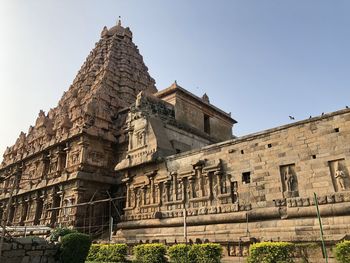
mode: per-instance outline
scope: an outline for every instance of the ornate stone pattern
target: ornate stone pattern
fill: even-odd
[[[96,190],[100,190],[105,194],[116,181],[113,170],[118,159],[122,155],[126,138],[123,133],[127,112],[123,109],[128,107],[135,102],[136,96],[141,91],[156,93],[155,82],[150,76],[137,47],[132,41],[132,34],[129,28],[125,28],[119,23],[110,29],[104,28],[100,39],[90,53],[67,92],[65,92],[55,108],[50,109],[47,113],[40,111],[34,125],[29,127],[28,133],[21,132],[15,144],[5,151],[3,161],[0,166],[0,202],[4,205],[0,211],[4,222],[9,217],[9,224],[49,224],[66,223],[70,225],[84,224],[83,219],[86,214],[86,207],[74,207],[64,210],[60,207],[90,200],[84,197],[91,198]],[[95,216],[99,218],[98,224],[102,224],[106,204],[94,206]],[[9,215],[4,214],[10,194],[13,190],[14,196]],[[92,218],[89,223],[93,224],[97,219]],[[96,197],[107,198],[97,193]],[[83,187],[85,179],[88,189]],[[14,186],[14,176],[18,177]]]
[[[223,171],[221,159],[213,162],[202,160],[192,164],[192,169],[183,171],[177,171],[170,172],[168,176],[163,176],[154,171],[140,176],[124,178],[127,188],[126,204],[124,219],[125,221],[155,218],[163,218],[182,217],[185,208],[188,216],[244,211],[250,210],[252,206],[239,204],[238,197],[238,189],[237,182],[232,180],[231,175],[227,174]]]

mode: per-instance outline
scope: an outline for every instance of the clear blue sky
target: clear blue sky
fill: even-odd
[[[232,114],[238,122],[233,134],[242,135],[289,123],[288,115],[293,115],[298,120],[343,108],[350,103],[350,1],[294,0],[276,1],[262,0],[220,1],[186,0],[178,1],[162,0],[138,1],[38,0],[32,1],[2,0],[0,6],[0,151],[13,144],[21,130],[27,132],[29,125],[33,124],[40,109],[46,110],[57,105],[58,100],[71,83],[80,67],[98,39],[103,26],[112,27],[120,14],[123,25],[129,26],[134,34],[134,42],[138,45],[151,74],[155,78],[158,89],[167,88],[175,79],[183,87],[198,95],[208,94],[213,104]]]

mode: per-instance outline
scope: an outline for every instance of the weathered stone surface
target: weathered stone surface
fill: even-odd
[[[307,242],[319,240],[319,227],[314,203],[319,204],[327,242],[335,242],[350,232],[350,177],[349,170],[350,110],[347,109],[238,138],[232,136],[232,128],[236,121],[228,114],[211,104],[207,94],[200,98],[180,87],[176,82],[166,89],[158,92],[138,50],[132,39],[132,32],[118,23],[115,27],[103,29],[99,40],[68,90],[62,97],[57,106],[46,113],[40,111],[35,123],[26,134],[22,132],[14,145],[6,150],[0,170],[1,184],[0,189],[0,216],[11,225],[57,225],[79,227],[80,231],[92,234],[108,224],[111,215],[119,223],[113,240],[130,243],[165,241],[169,243],[185,242],[183,224],[186,217],[188,242],[217,242],[226,246],[225,253],[234,258],[247,256],[250,242],[269,240]],[[13,244],[12,249],[38,260],[53,262],[51,256],[56,249],[29,238],[26,242]],[[5,247],[4,253],[11,254],[11,249]],[[33,251],[26,251],[33,245]]]
[[[98,42],[87,58],[67,92],[64,93],[57,106],[47,113],[40,111],[34,126],[30,127],[27,133],[22,132],[15,144],[5,150],[3,162],[0,167],[0,178],[8,178],[0,183],[0,215],[4,218],[8,217],[12,225],[56,225],[56,224],[81,226],[85,225],[101,225],[110,216],[102,214],[107,203],[96,204],[89,223],[85,218],[86,213],[90,213],[87,207],[75,207],[76,203],[87,202],[92,198],[96,200],[109,197],[106,192],[118,179],[114,177],[113,168],[122,154],[125,140],[122,128],[127,114],[123,109],[129,107],[135,100],[138,93],[142,91],[150,93],[156,93],[155,82],[150,76],[136,45],[132,41],[132,34],[129,28],[125,28],[119,23],[110,29],[105,28],[103,36]],[[14,191],[9,216],[5,213],[11,190]],[[120,140],[122,145],[115,146]],[[63,210],[61,206],[69,207]],[[96,186],[100,190],[96,193]]]
[[[2,251],[2,255],[0,258],[0,262],[27,263],[31,263],[36,262],[41,263],[45,263],[49,261],[55,263],[56,261],[54,256],[57,252],[59,247],[56,245],[48,243],[47,241],[43,239],[35,238],[35,242],[33,242],[33,238],[16,238],[15,241],[7,241],[3,244],[3,248],[11,247],[9,250]],[[40,249],[37,245],[37,242],[40,242]],[[19,248],[21,244],[24,249]]]

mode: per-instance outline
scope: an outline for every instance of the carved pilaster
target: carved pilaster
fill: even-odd
[[[176,172],[172,172],[171,174],[173,187],[172,190],[173,190],[172,193],[172,200],[175,201],[176,201],[177,197],[176,199],[177,191],[177,174]]]
[[[222,193],[222,172],[220,171],[215,171],[214,174],[214,176],[216,176],[218,184],[217,186],[218,194],[221,195]]]

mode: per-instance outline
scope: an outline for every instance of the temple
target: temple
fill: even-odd
[[[181,242],[215,242],[225,245],[227,256],[246,256],[250,242],[268,240],[303,242],[318,241],[320,237],[315,202],[319,204],[326,241],[330,243],[346,238],[350,228],[350,180],[348,168],[350,164],[350,109],[345,109],[238,138],[232,134],[236,120],[229,114],[211,104],[207,94],[198,97],[175,83],[160,92],[156,89],[154,79],[150,76],[136,45],[132,41],[132,33],[129,28],[124,28],[119,21],[115,27],[103,29],[100,39],[90,53],[75,79],[56,107],[47,113],[40,111],[34,126],[30,127],[27,133],[21,133],[15,144],[6,150],[0,169],[0,213],[2,224],[23,226],[40,225],[73,227],[97,237],[107,231],[110,218],[115,219],[113,241],[131,244],[143,242],[165,242],[169,244]],[[184,220],[187,228],[184,236]]]

